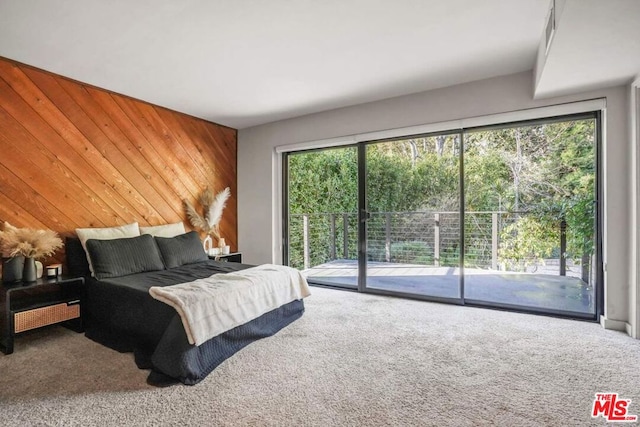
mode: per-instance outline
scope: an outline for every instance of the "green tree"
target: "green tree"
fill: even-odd
[[[487,244],[486,226],[488,217],[474,212],[509,211],[512,216],[505,216],[501,234],[501,257],[504,263],[521,268],[550,256],[558,256],[560,220],[565,220],[568,228],[566,256],[579,260],[588,267],[593,248],[594,198],[595,192],[594,169],[594,120],[588,119],[477,131],[465,133],[464,153],[466,228],[467,261],[479,266],[487,265]],[[459,156],[461,145],[456,134],[391,141],[367,145],[367,210],[374,215],[387,212],[446,211],[457,212],[459,208]],[[289,202],[292,227],[294,215],[315,214],[309,217],[313,263],[326,262],[330,243],[327,236],[329,213],[349,213],[349,255],[355,257],[356,245],[358,183],[357,149],[351,147],[293,154],[289,156]],[[393,223],[404,230],[403,241],[392,244],[392,249],[407,254],[410,247],[428,249],[429,243],[424,240],[423,224],[417,222],[418,215],[397,215]],[[455,266],[458,254],[457,223],[455,215],[440,220],[444,231],[441,244],[441,256]]]

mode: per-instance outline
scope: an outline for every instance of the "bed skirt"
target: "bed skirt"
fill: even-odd
[[[179,316],[175,315],[160,341],[156,343],[144,342],[115,330],[108,325],[102,325],[93,319],[87,319],[86,332],[87,337],[101,344],[121,352],[133,352],[137,366],[141,369],[152,369],[148,379],[149,384],[160,386],[181,382],[188,385],[194,385],[202,380],[225,360],[249,344],[259,339],[271,336],[302,316],[304,309],[304,301],[296,300],[264,314],[256,319],[225,332],[197,346],[189,344]]]

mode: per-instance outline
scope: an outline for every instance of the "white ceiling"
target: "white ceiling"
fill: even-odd
[[[68,77],[235,128],[242,128],[296,116],[532,69],[551,0],[151,0],[0,0],[0,55]],[[640,55],[628,55],[629,43],[636,48],[640,37],[631,42],[627,38],[640,28],[635,12],[640,0],[568,0],[535,96],[540,97],[605,81],[629,78],[630,68],[640,72]],[[595,47],[610,55],[598,67],[584,66],[598,62],[588,54]],[[608,58],[627,50],[625,67]],[[627,30],[612,40],[622,22]],[[581,74],[566,72],[580,66]],[[624,46],[610,44],[625,39]]]

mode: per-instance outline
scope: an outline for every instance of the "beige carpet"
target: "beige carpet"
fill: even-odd
[[[46,328],[23,336],[17,341],[15,354],[0,357],[0,423],[7,426],[44,425],[199,425],[346,426],[389,425],[452,426],[491,425],[605,425],[604,419],[591,420],[590,413],[595,392],[616,392],[632,401],[629,413],[640,415],[640,342],[618,332],[606,331],[596,324],[535,316],[382,297],[312,287],[305,315],[275,336],[250,345],[215,370],[206,380],[193,387],[179,385],[161,389],[146,386],[146,372],[137,369],[130,354],[119,354],[61,327]]]

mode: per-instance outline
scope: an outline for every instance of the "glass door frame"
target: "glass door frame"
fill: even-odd
[[[282,164],[281,168],[282,172],[282,203],[281,207],[282,211],[282,237],[282,256],[283,264],[287,265],[289,261],[289,244],[290,240],[289,235],[289,164],[288,159],[290,155],[295,154],[319,152],[328,150],[353,148],[358,149],[358,143],[349,144],[323,147],[314,148],[285,152],[281,153]],[[338,284],[315,278],[308,282],[313,285],[346,290],[359,291],[359,287],[347,284]],[[358,270],[358,283],[360,279],[360,270]],[[358,233],[358,246],[360,243],[360,236]],[[359,161],[358,156],[355,161]]]
[[[464,197],[463,166],[464,138],[462,129],[455,129],[445,131],[416,134],[384,139],[364,141],[358,144],[358,260],[359,271],[358,276],[358,292],[401,297],[407,298],[460,305],[464,305],[464,252],[462,247],[459,254],[458,298],[453,298],[379,289],[367,286],[367,266],[368,262],[367,239],[367,223],[369,216],[367,209],[367,172],[366,151],[368,146],[386,142],[400,141],[405,139],[457,135],[460,139],[460,146],[458,154],[459,165],[458,176],[458,192],[460,223],[459,237],[460,241],[464,241]]]
[[[282,153],[282,171],[283,175],[282,196],[282,253],[284,263],[288,262],[289,230],[288,217],[289,213],[288,198],[288,156],[295,153],[319,151],[335,148],[356,148],[358,165],[358,288],[345,286],[339,288],[347,290],[351,289],[359,292],[402,297],[429,301],[507,310],[517,312],[575,319],[597,321],[604,312],[603,232],[604,195],[602,161],[602,110],[595,111],[544,117],[533,119],[500,123],[435,132],[407,135],[375,140],[368,140],[350,144],[301,150]],[[594,291],[595,307],[594,314],[587,314],[540,308],[530,308],[525,306],[509,305],[465,299],[464,291],[465,231],[465,205],[464,162],[465,134],[472,131],[497,129],[576,120],[595,119],[594,133],[595,213],[594,227],[595,261],[595,278]],[[441,135],[459,135],[460,140],[459,159],[459,205],[460,215],[459,298],[448,298],[368,288],[366,282],[367,260],[367,237],[366,222],[368,218],[366,192],[366,147],[372,144],[418,137],[427,137]],[[312,284],[335,287],[315,280]]]
[[[602,114],[600,110],[593,111],[545,117],[464,128],[462,133],[478,131],[510,128],[590,119],[594,119],[594,161],[595,187],[594,202],[595,206],[594,213],[594,233],[595,259],[594,314],[543,308],[539,308],[468,299],[463,297],[464,305],[540,315],[546,315],[572,319],[597,321],[604,312],[604,284],[603,255],[603,214],[604,210],[602,158]],[[464,253],[465,249],[463,244],[460,252]],[[464,177],[461,178],[464,186]],[[461,173],[464,175],[464,168]]]

